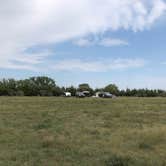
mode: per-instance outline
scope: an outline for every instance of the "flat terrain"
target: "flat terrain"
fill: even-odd
[[[70,98],[38,97],[0,97],[0,166],[166,166],[166,98],[128,98],[106,99],[89,98],[83,99]]]

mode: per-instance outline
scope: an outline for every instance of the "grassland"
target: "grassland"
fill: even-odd
[[[0,166],[166,166],[166,98],[130,98],[102,99],[88,98],[84,99],[68,98],[56,98],[52,97],[48,98],[44,97],[0,97]]]

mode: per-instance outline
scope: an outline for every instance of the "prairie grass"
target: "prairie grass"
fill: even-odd
[[[127,98],[105,99],[87,98],[83,99],[69,98],[43,97],[0,97],[0,166],[166,166],[166,98]]]

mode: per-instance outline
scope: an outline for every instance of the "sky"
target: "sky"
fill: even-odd
[[[89,83],[93,88],[106,86],[107,84],[114,83],[121,89],[130,88],[139,88],[166,89],[166,0],[67,0],[30,0],[26,1],[20,0],[0,0],[0,78],[10,78],[21,79],[33,76],[48,76],[54,79],[59,86],[67,86],[72,85],[76,86],[81,83]]]

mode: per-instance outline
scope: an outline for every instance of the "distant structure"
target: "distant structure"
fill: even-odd
[[[76,97],[82,98],[86,97],[84,93],[82,92],[76,92]]]
[[[67,97],[71,97],[72,96],[70,92],[64,92],[64,96]]]
[[[113,98],[115,96],[111,94],[112,93],[106,92],[96,92],[95,96],[94,97],[108,98]]]
[[[89,91],[84,91],[82,92],[86,97],[90,97],[91,96]]]

